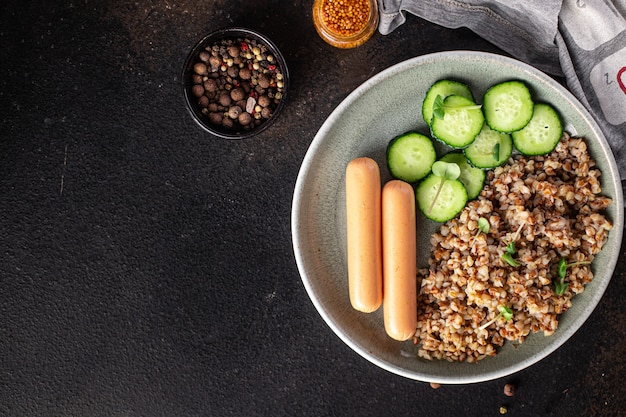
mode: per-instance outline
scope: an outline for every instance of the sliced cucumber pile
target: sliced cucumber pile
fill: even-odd
[[[482,105],[476,102],[468,85],[458,81],[443,78],[430,86],[422,103],[422,116],[430,131],[431,137],[415,132],[408,132],[391,140],[387,149],[387,163],[392,176],[410,183],[417,183],[416,190],[417,205],[427,218],[437,222],[444,222],[453,218],[464,208],[468,201],[477,198],[484,187],[486,176],[485,171],[505,164],[515,151],[527,156],[544,155],[553,151],[563,135],[563,126],[560,116],[554,107],[546,103],[535,103],[527,85],[517,80],[501,82],[490,87],[484,95]],[[444,155],[437,161],[437,148],[433,141],[441,143]]]

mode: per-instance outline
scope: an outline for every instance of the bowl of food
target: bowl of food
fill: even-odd
[[[188,111],[199,126],[213,135],[227,139],[241,139],[251,137],[265,130],[273,124],[284,105],[287,95],[289,80],[288,69],[284,58],[274,43],[262,34],[247,28],[229,28],[210,33],[201,39],[190,52],[184,64],[182,76],[183,93]]]
[[[581,104],[559,83],[532,67],[511,58],[488,53],[465,51],[451,51],[417,57],[396,65],[374,76],[351,93],[332,113],[318,131],[305,156],[296,183],[292,207],[292,237],[296,261],[304,285],[311,300],[325,322],[353,350],[377,366],[404,377],[422,381],[449,384],[475,383],[507,376],[540,361],[565,343],[584,323],[599,302],[613,274],[621,245],[623,226],[623,195],[617,166],[609,146],[597,124]],[[486,115],[485,93],[495,85],[525,84],[535,104],[547,104],[562,123],[557,142],[538,156],[530,155],[536,150],[533,135],[517,134],[511,155],[505,153],[504,143],[487,147],[488,161],[504,160],[490,168],[480,168],[485,178],[478,194],[465,199],[459,211],[448,213],[436,203],[438,186],[456,179],[432,169],[429,175],[439,175],[432,185],[428,207],[420,206],[420,187],[427,179],[409,180],[415,195],[415,308],[412,336],[401,341],[386,334],[385,297],[366,314],[351,304],[348,274],[347,206],[346,171],[351,161],[364,157],[379,166],[380,188],[398,178],[389,168],[389,144],[396,138],[407,135],[432,138],[434,115],[423,116],[422,109],[430,89],[441,80],[452,80],[470,88],[470,97]],[[432,140],[437,162],[450,152],[465,155],[468,143],[459,143],[456,150],[438,138]],[[462,100],[449,104],[444,93],[437,100],[439,107],[435,113],[452,112],[466,106]],[[543,129],[537,122],[532,129]]]

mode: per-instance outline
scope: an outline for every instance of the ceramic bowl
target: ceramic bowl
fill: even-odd
[[[262,34],[247,28],[230,28],[212,32],[201,39],[190,52],[184,64],[182,75],[183,92],[187,109],[192,117],[201,128],[218,137],[228,139],[238,139],[249,138],[262,132],[272,125],[284,106],[287,96],[289,81],[289,72],[283,56],[274,43]],[[230,45],[235,47],[235,52],[231,53]],[[222,94],[230,97],[221,97]],[[236,96],[233,90],[237,90]]]
[[[464,51],[453,51],[422,56],[400,63],[378,74],[361,85],[336,108],[317,132],[304,158],[295,187],[292,209],[292,234],[295,257],[302,281],[315,307],[331,329],[353,350],[374,364],[396,374],[416,380],[446,384],[474,383],[499,378],[519,371],[536,363],[561,346],[580,328],[599,302],[613,274],[619,253],[623,228],[623,196],[616,163],[608,144],[598,126],[579,101],[556,81],[532,67],[510,58],[487,53]],[[530,335],[523,344],[505,343],[496,356],[486,358],[474,364],[419,359],[412,341],[400,342],[388,338],[383,327],[382,308],[370,315],[352,309],[348,298],[345,219],[345,167],[354,157],[369,156],[379,163],[383,183],[391,179],[385,164],[385,152],[388,141],[397,135],[414,129],[428,134],[428,129],[421,117],[421,103],[429,86],[443,78],[453,78],[467,83],[478,98],[493,84],[512,79],[522,80],[528,84],[535,99],[553,104],[561,114],[567,131],[587,138],[589,150],[602,172],[601,181],[603,193],[614,200],[606,213],[614,226],[604,247],[592,265],[595,277],[583,293],[572,298],[573,306],[560,317],[558,330],[548,338],[541,333]],[[418,267],[425,267],[430,253],[429,235],[438,228],[438,224],[419,218],[418,223]]]

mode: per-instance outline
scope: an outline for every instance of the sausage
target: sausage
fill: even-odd
[[[387,334],[394,339],[402,341],[410,338],[415,334],[417,322],[417,298],[416,219],[415,196],[412,186],[401,180],[392,180],[385,184],[382,191],[383,270],[384,294],[383,314],[384,326]]]
[[[369,313],[378,309],[382,303],[383,292],[382,273],[381,188],[380,171],[377,163],[372,158],[362,157],[351,160],[346,169],[346,205],[347,249],[349,296],[351,304],[356,310]]]

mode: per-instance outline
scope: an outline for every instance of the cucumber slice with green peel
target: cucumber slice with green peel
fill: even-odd
[[[468,201],[477,198],[484,186],[486,177],[486,173],[483,169],[477,168],[471,165],[463,153],[457,152],[449,152],[440,158],[441,161],[456,163],[460,169],[460,175],[458,179],[462,182],[466,189]]]
[[[433,136],[448,145],[454,148],[463,148],[469,145],[475,138],[481,130],[484,123],[484,117],[480,107],[470,99],[457,95],[452,95],[445,98],[440,109],[443,114],[442,117],[433,116],[431,128]]]
[[[490,127],[494,130],[502,132],[512,132],[522,129],[531,119],[533,112],[533,101],[528,87],[523,82],[517,81],[507,81],[495,85],[489,88],[485,94],[483,100],[483,109],[486,121]]]
[[[423,178],[430,173],[431,168],[437,157],[435,148],[431,139],[426,136],[416,132],[409,132],[398,136],[390,141],[386,151],[387,157],[387,164],[391,174],[395,178],[403,180],[410,183],[414,183]]]
[[[481,131],[470,145],[463,150],[465,156],[474,167],[484,169],[488,169],[498,167],[507,161],[511,155],[513,150],[513,142],[510,134],[496,131],[492,129],[485,123]]]
[[[425,122],[430,126],[433,118],[433,107],[436,97],[440,96],[445,99],[447,97],[451,95],[457,95],[462,96],[474,101],[472,93],[470,89],[465,83],[453,80],[443,79],[434,83],[429,89],[422,104],[422,116]]]
[[[553,151],[562,137],[563,129],[561,118],[555,109],[550,105],[543,103],[538,103],[534,105],[533,116],[529,123],[522,129],[511,134],[514,146],[521,153],[528,156],[540,155],[544,155]]]
[[[465,206],[468,200],[466,188],[460,180],[444,179],[446,178],[433,174],[429,174],[418,186],[416,190],[416,199],[417,205],[427,218],[436,222],[445,222],[455,217]]]

